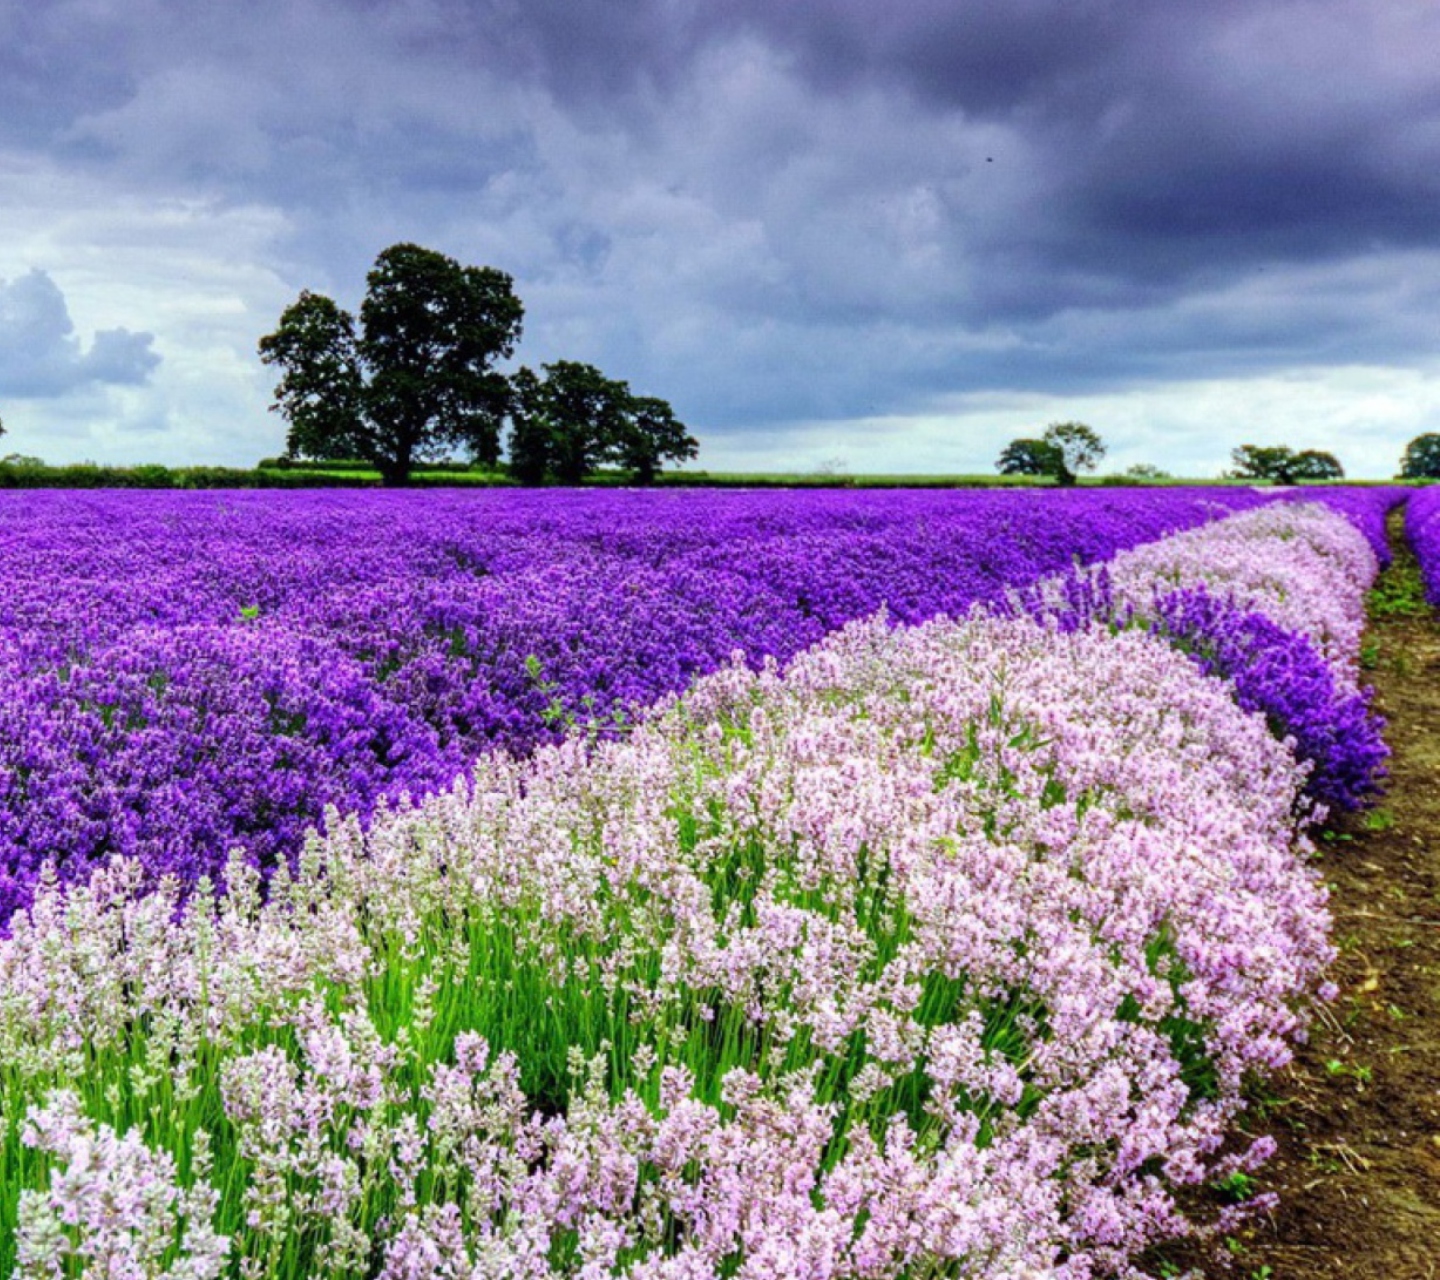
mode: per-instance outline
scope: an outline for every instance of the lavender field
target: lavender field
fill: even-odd
[[[1383,552],[1388,491],[1335,490],[1278,501],[1245,489],[1094,492],[25,495],[0,502],[0,907],[0,1273],[42,1277],[921,1276],[1132,1276],[1146,1247],[1210,1224],[1187,1217],[1185,1188],[1245,1174],[1268,1154],[1235,1139],[1247,1082],[1283,1066],[1326,986],[1329,916],[1307,834],[1327,811],[1365,806],[1383,786],[1386,751],[1357,662],[1365,599]]]
[[[367,817],[378,804],[447,787],[488,750],[525,754],[580,721],[610,732],[628,716],[743,653],[785,661],[844,623],[884,608],[904,624],[998,600],[1005,590],[1259,500],[1251,491],[1157,490],[1140,493],[671,494],[575,493],[330,494],[0,494],[0,680],[0,921],[24,903],[45,859],[71,878],[113,854],[136,856],[151,874],[219,875],[234,845],[263,869],[294,853],[329,805]]]

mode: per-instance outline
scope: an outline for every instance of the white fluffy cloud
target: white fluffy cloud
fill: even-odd
[[[72,321],[62,292],[44,271],[36,270],[8,282],[0,278],[0,398],[39,398],[60,396],[94,385],[142,385],[161,360],[152,349],[154,334],[119,328],[96,331],[88,347],[83,347]]]

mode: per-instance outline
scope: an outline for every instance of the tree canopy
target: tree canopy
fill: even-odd
[[[509,276],[490,267],[466,267],[437,252],[407,243],[384,249],[367,277],[367,291],[357,319],[326,296],[306,290],[282,313],[277,329],[259,340],[260,359],[282,371],[271,408],[288,419],[286,457],[326,461],[358,459],[376,468],[387,485],[405,485],[416,463],[440,460],[458,447],[487,469],[499,466],[503,426],[510,421],[508,469],[525,484],[553,479],[575,485],[602,465],[623,466],[638,483],[652,483],[662,463],[696,457],[698,444],[664,399],[633,395],[625,382],[608,378],[592,365],[563,360],[542,366],[543,377],[524,367],[508,378],[493,366],[514,354],[524,313]]]
[[[524,483],[539,483],[549,475],[565,484],[576,484],[593,472],[610,453],[620,430],[620,423],[629,394],[625,383],[607,378],[594,365],[564,360],[544,365],[544,378],[523,366],[512,378],[510,461],[512,473]]]
[[[1247,444],[1232,450],[1233,470],[1229,473],[1232,478],[1260,480],[1278,484],[1293,484],[1302,481],[1343,479],[1344,471],[1337,459],[1329,452],[1314,450],[1295,451],[1287,446],[1259,446]]]
[[[997,470],[1002,474],[1050,475],[1062,486],[1075,485],[1079,471],[1092,471],[1106,452],[1106,448],[1098,434],[1086,424],[1077,422],[1050,423],[1040,439],[1020,438],[1008,444],[997,462]]]
[[[1411,440],[1407,446],[1402,459],[1400,478],[1409,479],[1440,479],[1440,433],[1425,433]]]
[[[629,470],[638,483],[651,483],[663,461],[693,458],[699,447],[664,399],[633,396],[626,382],[608,378],[593,365],[564,360],[543,365],[543,378],[524,366],[513,376],[509,450],[510,472],[523,483],[535,484],[551,477],[564,484],[577,484],[602,465],[615,464]]]
[[[523,309],[509,276],[493,268],[463,266],[445,255],[408,243],[384,249],[370,272],[358,322],[327,296],[306,291],[282,314],[277,330],[259,340],[261,360],[282,370],[272,407],[288,419],[287,452],[292,456],[326,460],[359,456],[374,465],[387,485],[405,484],[416,461],[438,459],[459,446],[484,465],[498,465],[501,428],[512,397],[508,378],[493,369],[494,361],[511,356],[521,331]]]
[[[615,460],[632,474],[638,484],[651,484],[662,463],[667,461],[676,462],[695,458],[698,454],[698,442],[674,413],[669,403],[657,397],[640,396],[631,398],[621,426],[621,433],[615,449]]]
[[[1063,464],[1063,458],[1059,450],[1042,439],[1032,438],[1017,438],[1009,443],[1002,452],[996,464],[998,472],[1003,475],[1019,475],[1052,476],[1058,474]]]

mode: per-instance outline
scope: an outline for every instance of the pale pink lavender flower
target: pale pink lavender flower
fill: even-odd
[[[42,1107],[30,1109],[20,1138],[25,1146],[51,1155],[54,1164],[46,1190],[20,1192],[16,1241],[16,1276],[30,1280],[68,1274],[78,1266],[81,1275],[129,1280],[210,1280],[223,1274],[231,1242],[212,1228],[219,1195],[207,1180],[211,1170],[208,1137],[200,1132],[191,1158],[193,1186],[178,1185],[174,1159],[168,1151],[151,1151],[135,1128],[122,1135],[87,1118],[75,1093],[57,1089]]]

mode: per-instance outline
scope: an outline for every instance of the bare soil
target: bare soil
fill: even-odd
[[[1391,524],[1396,561],[1377,591],[1363,651],[1392,752],[1387,793],[1377,808],[1321,835],[1322,870],[1330,885],[1339,957],[1331,976],[1341,989],[1291,1067],[1257,1099],[1250,1130],[1274,1134],[1280,1153],[1256,1178],[1256,1191],[1275,1193],[1279,1204],[1203,1252],[1165,1251],[1159,1274],[1194,1266],[1207,1275],[1259,1280],[1429,1280],[1440,1278],[1440,624],[1430,609],[1415,606],[1416,569],[1397,524]],[[1387,583],[1391,599],[1410,595],[1411,608],[1386,607]]]

